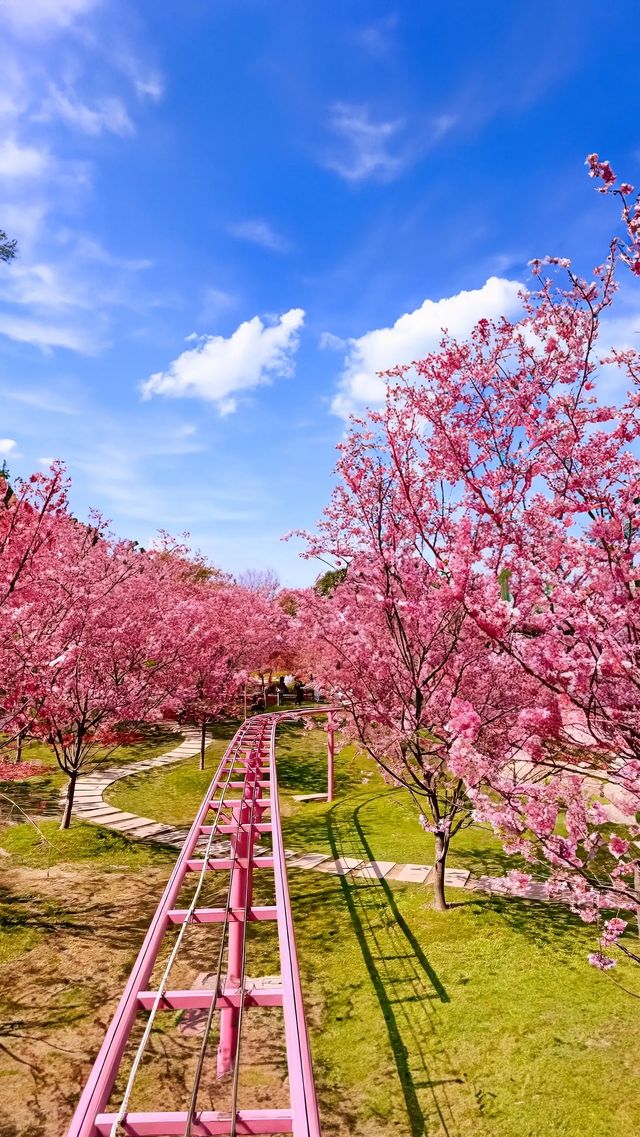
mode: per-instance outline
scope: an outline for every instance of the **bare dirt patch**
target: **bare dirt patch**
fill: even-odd
[[[150,868],[138,873],[105,872],[63,863],[47,870],[13,867],[4,870],[0,887],[0,911],[3,921],[3,940],[9,947],[0,966],[0,1137],[57,1137],[65,1131],[170,870]],[[181,1031],[179,1013],[160,1014],[135,1090],[132,1108],[149,1108],[171,1100],[171,1108],[186,1108],[202,1034]],[[280,1034],[271,1010],[256,1009],[244,1017],[240,1101],[249,1094],[252,1104],[267,1107],[287,1104],[285,1048],[273,1039]],[[215,1079],[215,1045],[218,1037],[213,1029],[199,1107],[225,1109],[230,1099],[230,1079]],[[194,985],[203,965],[203,944],[196,934],[190,945],[187,938],[179,985]],[[218,952],[213,940],[205,952],[211,962]],[[124,1077],[118,1081],[111,1105],[124,1085]],[[139,1016],[135,1039],[143,1030],[143,1018]]]

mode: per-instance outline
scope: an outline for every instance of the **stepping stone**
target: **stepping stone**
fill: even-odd
[[[324,793],[315,793],[300,795],[294,795],[293,800],[301,803],[318,802],[326,802],[328,799],[328,795],[325,791]]]
[[[396,862],[376,861],[364,863],[352,873],[353,877],[368,879],[382,879],[386,877],[392,869],[396,866]]]
[[[432,866],[415,864],[399,864],[386,875],[386,879],[399,881],[409,883],[423,884],[431,872]]]
[[[470,871],[457,869],[445,869],[445,885],[462,888],[466,886],[470,876]]]
[[[354,858],[344,857],[340,857],[334,860],[325,861],[317,865],[317,871],[331,873],[341,876],[345,875],[362,864],[361,860]]]
[[[130,819],[117,820],[109,822],[109,828],[116,829],[125,832],[139,828],[142,823],[146,820],[132,815]]]
[[[100,800],[98,804],[83,806],[83,813],[91,815],[103,814],[118,815],[122,812],[114,807]]]
[[[116,810],[106,809],[102,811],[93,810],[91,811],[83,811],[81,815],[83,819],[91,822],[97,824],[105,825],[106,827],[110,827],[111,823],[120,819],[122,815]]]
[[[319,854],[308,853],[297,857],[289,861],[289,867],[297,868],[312,869],[314,868],[322,862],[329,859],[325,854]]]
[[[159,823],[153,822],[148,822],[145,824],[141,824],[137,829],[129,831],[129,835],[136,838],[145,838],[158,836],[159,839],[161,835],[168,833],[168,827]]]

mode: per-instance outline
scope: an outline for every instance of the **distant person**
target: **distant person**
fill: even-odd
[[[265,708],[264,705],[264,701],[260,693],[256,692],[252,697],[250,707],[251,714],[258,714],[263,712]]]
[[[296,679],[294,688],[295,694],[295,701],[296,705],[300,706],[302,704],[304,695],[304,685],[300,679]]]

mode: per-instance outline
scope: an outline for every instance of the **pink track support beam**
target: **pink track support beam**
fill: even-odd
[[[327,797],[328,802],[334,801],[334,769],[335,747],[335,737],[333,716],[330,712],[328,715],[327,738],[328,764],[328,774]]]
[[[254,1135],[291,1133],[296,1137],[321,1137],[320,1125],[298,965],[278,802],[275,737],[278,719],[331,713],[328,707],[261,715],[245,721],[228,746],[188,834],[154,916],[68,1130],[68,1137],[111,1137],[112,1132],[133,1137],[209,1137],[220,1134]],[[288,1072],[289,1100],[282,1109],[235,1108],[235,1113],[198,1110],[190,1117],[182,1101],[163,1100],[166,1111],[134,1112],[128,1109],[128,1094],[107,1113],[116,1077],[129,1078],[135,1093],[134,1072],[130,1073],[123,1060],[138,1013],[150,1013],[149,1024],[162,1011],[205,1009],[219,1014],[218,1075],[234,1072],[234,1083],[241,1065],[242,1011],[255,1006],[282,1007]],[[167,930],[174,929],[171,959],[179,964],[182,936],[189,935],[185,924],[221,924],[226,941],[226,976],[219,975],[218,989],[171,990],[168,964],[157,991],[148,986]],[[282,977],[277,985],[261,986],[260,981],[246,980],[248,924],[256,920],[276,923]],[[206,875],[223,871],[230,886],[224,908],[198,907],[197,900]],[[275,905],[252,905],[252,889],[255,872],[274,872]],[[328,740],[330,763],[329,799],[333,797],[333,722],[330,715]],[[255,849],[256,838],[271,832],[273,851],[268,856]],[[194,884],[194,896],[189,907],[175,907],[184,885]],[[216,839],[229,837],[231,852],[222,856],[216,851]],[[203,970],[210,965],[211,949],[203,944]]]

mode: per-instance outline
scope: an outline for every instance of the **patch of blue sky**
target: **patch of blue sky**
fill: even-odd
[[[20,258],[0,271],[0,451],[16,474],[58,457],[69,464],[77,512],[96,506],[121,533],[149,542],[156,528],[191,532],[193,542],[225,570],[273,566],[289,584],[307,583],[317,570],[279,535],[314,523],[330,491],[334,451],[347,413],[381,397],[376,371],[433,350],[443,324],[463,335],[480,315],[513,314],[529,258],[548,253],[570,256],[585,273],[602,254],[614,221],[611,203],[598,197],[583,168],[585,153],[599,150],[632,181],[640,181],[636,64],[640,37],[633,0],[616,5],[547,3],[527,5],[457,0],[447,5],[247,0],[186,0],[180,5],[116,0],[4,0],[0,12],[5,59],[0,105],[0,226],[19,239]],[[629,286],[607,336],[636,343],[640,304]]]

